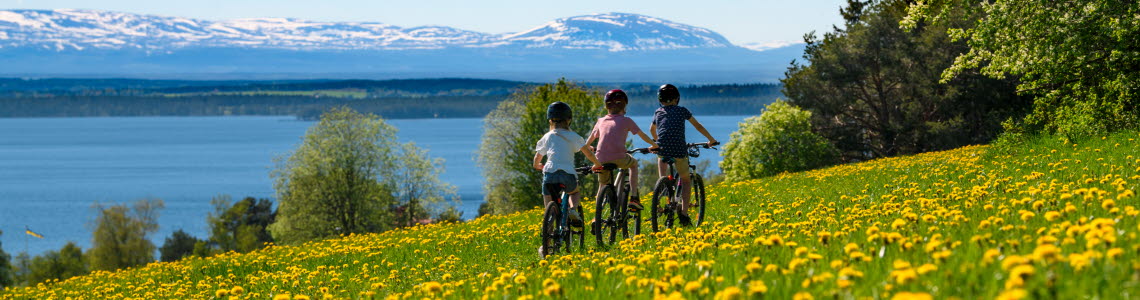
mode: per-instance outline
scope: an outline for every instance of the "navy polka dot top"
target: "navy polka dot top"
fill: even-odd
[[[658,140],[656,141],[661,148],[659,155],[666,157],[678,158],[687,157],[687,150],[685,132],[685,122],[689,120],[692,116],[689,110],[683,107],[674,105],[664,106],[657,109],[653,118],[653,122],[657,127]]]

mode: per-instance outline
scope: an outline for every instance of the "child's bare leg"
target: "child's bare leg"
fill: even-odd
[[[543,195],[544,204],[544,208],[548,205],[553,201],[553,199],[551,195]]]
[[[668,170],[668,164],[666,164],[660,157],[658,160],[658,165],[659,177],[664,177],[669,175],[670,174],[666,174]]]
[[[680,178],[682,187],[682,213],[688,216],[688,210],[690,207],[691,181],[688,176],[684,176]]]
[[[633,164],[629,169],[629,178],[631,189],[631,196],[639,196],[640,194],[638,189],[639,187],[638,180],[639,166],[639,162],[634,159]]]
[[[570,207],[571,209],[575,209],[579,205],[581,198],[581,194],[577,191],[575,191],[570,193]]]

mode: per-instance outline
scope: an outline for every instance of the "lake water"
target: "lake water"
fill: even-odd
[[[0,119],[0,229],[4,233],[0,238],[4,250],[13,255],[26,250],[33,255],[60,248],[68,241],[75,241],[85,249],[90,245],[90,220],[94,217],[93,203],[125,203],[148,197],[163,199],[167,207],[160,212],[160,230],[150,238],[158,245],[175,230],[182,229],[199,238],[206,236],[205,217],[212,210],[209,199],[220,194],[230,194],[235,200],[247,196],[271,199],[274,194],[268,174],[274,158],[293,149],[313,122],[296,120],[292,117],[110,117],[106,118],[52,118]],[[482,178],[473,158],[481,136],[482,119],[407,119],[387,121],[399,129],[398,139],[429,149],[431,155],[446,159],[443,180],[456,186],[461,199],[459,207],[467,218],[474,217],[482,198]],[[698,118],[718,140],[725,142],[746,116],[707,116]],[[633,116],[638,124],[648,130],[650,116]],[[720,161],[719,155],[706,150],[700,160]],[[690,127],[689,139],[692,143],[705,140]],[[24,234],[25,226],[45,237],[38,239]],[[635,147],[645,147],[641,139],[635,139]]]

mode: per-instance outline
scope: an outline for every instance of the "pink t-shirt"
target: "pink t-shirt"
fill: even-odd
[[[622,115],[610,114],[606,116],[598,119],[591,134],[593,138],[598,138],[598,144],[595,155],[600,162],[612,161],[626,156],[626,141],[628,133],[639,134],[641,130],[632,119]]]

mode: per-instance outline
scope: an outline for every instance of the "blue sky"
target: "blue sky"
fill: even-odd
[[[804,33],[813,30],[824,32],[842,21],[837,11],[847,1],[831,0],[776,1],[772,0],[715,0],[693,1],[669,0],[642,1],[600,0],[564,0],[560,1],[538,0],[405,0],[401,1],[365,0],[196,0],[189,1],[146,0],[0,0],[0,9],[53,9],[68,8],[108,10],[215,20],[241,18],[272,17],[287,17],[321,21],[372,21],[407,27],[426,25],[440,25],[492,33],[519,32],[558,18],[595,13],[622,12],[643,14],[710,29],[720,33],[736,44],[781,42],[800,42]]]

